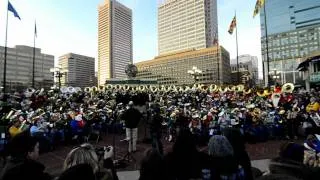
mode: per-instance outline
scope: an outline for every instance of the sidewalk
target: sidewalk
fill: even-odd
[[[122,171],[117,173],[119,178],[119,180],[138,180],[139,176],[139,171]],[[264,172],[268,170],[268,166],[270,159],[264,159],[262,160],[257,160],[251,161],[253,167],[255,167],[259,169],[263,172]]]

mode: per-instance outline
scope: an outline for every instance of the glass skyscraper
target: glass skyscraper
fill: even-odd
[[[265,77],[268,75],[267,68],[268,64],[266,63],[267,59],[266,43],[265,18],[267,23],[268,39],[269,70],[270,69],[269,75],[274,76],[278,81],[283,83],[288,82],[296,83],[301,76],[296,72],[296,68],[301,61],[301,58],[305,57],[311,54],[311,53],[320,49],[320,0],[266,0],[266,14],[263,8],[260,14],[261,22],[261,32],[262,54],[264,63]]]

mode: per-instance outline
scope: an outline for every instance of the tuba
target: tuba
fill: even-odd
[[[89,87],[85,87],[84,90],[84,92],[89,93],[91,90],[91,88]]]
[[[140,85],[138,88],[140,92],[146,91],[145,90],[145,86],[144,85]]]
[[[235,86],[227,86],[227,91],[231,92],[235,91]]]
[[[105,90],[104,86],[100,85],[98,89],[99,89],[99,92],[104,92]]]
[[[284,93],[292,93],[294,89],[294,84],[291,83],[287,83],[283,85],[281,89],[281,92]]]
[[[200,88],[200,90],[204,91],[202,92],[206,92],[210,89],[209,88],[207,85],[203,85],[203,84],[199,86]]]
[[[259,97],[265,97],[264,90],[265,89],[257,89],[257,92],[256,92]]]
[[[264,96],[266,97],[272,94],[273,93],[268,90],[270,89],[265,89],[264,92]]]
[[[158,88],[155,86],[150,86],[150,91],[154,93],[158,91]]]
[[[106,91],[109,91],[113,89],[113,85],[109,84],[105,86]]]
[[[184,92],[185,90],[185,88],[181,86],[179,87],[178,88],[178,92]]]
[[[185,86],[184,90],[185,88],[185,92],[190,91],[192,89],[188,86]]]
[[[243,92],[244,90],[244,85],[240,84],[240,85],[235,86],[234,90],[237,92]]]
[[[219,88],[219,92],[222,93],[226,93],[228,91],[228,87],[226,87],[220,86]]]
[[[92,92],[97,92],[98,90],[99,89],[95,86],[94,85],[91,89]]]
[[[120,90],[122,88],[121,85],[118,84],[114,86],[115,91],[116,90]]]
[[[130,86],[128,85],[124,85],[123,88],[126,92],[127,91],[130,89]]]
[[[218,86],[214,84],[213,84],[211,85],[210,85],[209,89],[211,93],[213,92],[217,92],[218,90]]]
[[[68,93],[72,94],[76,92],[74,88],[75,87],[68,87],[67,89],[67,93]]]
[[[81,88],[79,87],[75,87],[75,89],[76,93],[77,93],[81,92]]]
[[[68,87],[61,87],[60,89],[61,93],[65,94],[68,93]]]

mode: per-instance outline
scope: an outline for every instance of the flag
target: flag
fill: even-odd
[[[21,20],[21,19],[18,13],[15,9],[10,2],[9,0],[8,2],[8,11],[11,11],[14,15],[14,16],[20,20]]]
[[[258,13],[259,15],[260,10],[263,6],[265,2],[265,0],[257,0],[254,11],[253,16],[254,18]]]
[[[235,15],[230,25],[229,30],[228,29],[229,34],[233,34],[234,29],[235,29],[237,24],[236,20],[236,16]]]
[[[34,34],[36,38],[37,36],[37,32],[36,21],[35,23],[35,27]]]

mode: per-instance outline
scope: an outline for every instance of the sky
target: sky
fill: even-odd
[[[36,20],[37,28],[37,32],[36,47],[41,48],[43,53],[51,54],[55,56],[56,65],[59,56],[70,52],[95,57],[97,62],[98,39],[97,41],[97,27],[98,5],[105,0],[9,0],[21,17],[21,21],[13,16],[9,11],[8,24],[8,46],[12,47],[16,45],[26,45],[33,46],[34,25]],[[218,0],[218,15],[219,37],[220,44],[229,51],[231,58],[236,58],[236,41],[235,34],[231,35],[227,32],[232,19],[235,13],[237,13],[238,37],[238,55],[247,54],[257,56],[261,64],[260,25],[260,17],[253,18],[252,16],[256,0]],[[133,62],[139,62],[145,60],[150,60],[158,55],[157,42],[157,5],[158,0],[117,0],[133,10]],[[0,45],[5,46],[5,39],[7,0],[0,0]]]

